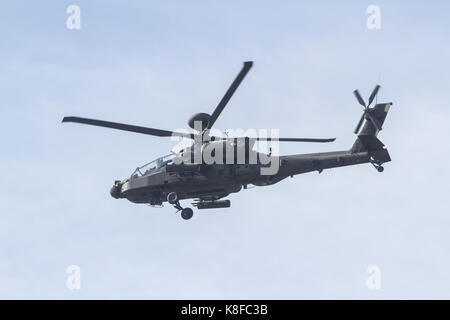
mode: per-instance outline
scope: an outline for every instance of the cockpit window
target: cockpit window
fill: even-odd
[[[140,177],[150,173],[155,170],[163,167],[173,162],[172,161],[174,156],[175,155],[171,154],[156,159],[135,169],[131,176],[132,179]]]

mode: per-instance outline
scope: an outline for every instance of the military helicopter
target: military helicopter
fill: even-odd
[[[132,202],[160,206],[165,202],[173,205],[185,220],[192,218],[194,212],[190,207],[181,207],[180,200],[195,199],[192,205],[200,209],[223,208],[231,207],[230,200],[222,199],[230,194],[239,192],[242,188],[246,189],[248,185],[265,186],[274,184],[288,177],[314,171],[321,173],[324,169],[367,163],[371,163],[379,172],[383,172],[383,164],[392,160],[382,141],[377,138],[392,103],[378,103],[370,108],[380,88],[379,84],[373,89],[367,105],[357,89],[353,92],[358,102],[365,108],[354,132],[357,136],[356,140],[349,150],[330,152],[274,156],[252,150],[256,141],[289,142],[316,142],[320,143],[333,142],[335,138],[324,139],[310,138],[250,137],[223,137],[211,134],[211,130],[217,119],[252,66],[253,61],[247,61],[211,115],[206,113],[196,113],[189,118],[188,125],[196,131],[192,133],[177,132],[106,121],[76,117],[64,117],[62,122],[72,122],[116,129],[161,137],[179,137],[193,140],[192,145],[178,152],[162,157],[135,169],[131,176],[122,180],[116,180],[110,191],[111,196],[117,199],[125,198]],[[206,155],[212,156],[213,160],[205,161]]]

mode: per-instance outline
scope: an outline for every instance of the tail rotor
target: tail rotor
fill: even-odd
[[[375,117],[372,116],[370,106],[377,95],[380,88],[380,86],[376,85],[369,98],[369,100],[367,106],[364,100],[361,96],[358,90],[354,90],[353,93],[360,104],[364,107],[364,111],[355,129],[354,133],[357,134],[359,131],[365,119],[372,122],[372,123],[377,130],[381,130],[382,129],[380,124]]]

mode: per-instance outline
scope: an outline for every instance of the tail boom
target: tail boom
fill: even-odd
[[[372,122],[366,119],[358,135],[356,140],[350,150],[333,152],[293,155],[280,157],[280,176],[287,176],[316,171],[320,172],[325,169],[368,163],[372,163],[379,172],[383,171],[382,164],[391,161],[389,153],[385,146],[377,137],[379,131]],[[382,104],[377,104],[368,111],[378,124],[380,129],[383,124],[392,103],[384,103]]]

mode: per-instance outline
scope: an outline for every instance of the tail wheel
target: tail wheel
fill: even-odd
[[[170,192],[167,196],[167,201],[171,204],[176,204],[178,201],[178,196],[176,192]]]
[[[183,219],[188,220],[192,218],[193,214],[193,210],[190,208],[184,208],[181,212],[181,216]]]

